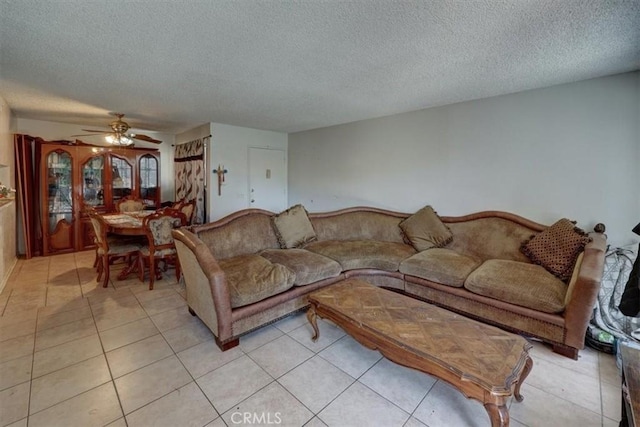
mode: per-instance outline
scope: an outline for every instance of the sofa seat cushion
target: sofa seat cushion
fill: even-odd
[[[565,307],[565,295],[567,291],[567,285],[539,265],[507,260],[487,260],[481,266],[471,273],[465,282],[464,287],[474,293],[506,302],[548,313],[558,313],[563,311]]]
[[[434,282],[454,287],[462,287],[465,280],[473,270],[477,268],[482,262],[478,259],[461,254],[449,249],[437,248],[432,248],[416,254],[402,262],[399,271],[407,275],[419,277]]]
[[[398,271],[399,266],[402,261],[416,253],[415,249],[409,245],[402,243],[375,241],[377,240],[348,240],[344,241],[334,240],[319,241],[308,244],[305,249],[332,259],[338,262],[342,267],[343,271],[357,269],[371,268],[393,272]]]
[[[341,274],[342,268],[340,264],[334,260],[319,254],[302,249],[268,249],[261,252],[260,255],[273,263],[284,265],[295,273],[296,279],[293,286],[302,286],[322,280],[335,277]]]
[[[229,291],[232,309],[253,303],[282,292],[292,287],[295,280],[295,273],[283,265],[276,264],[258,255],[243,255],[219,261],[219,265],[224,272]]]

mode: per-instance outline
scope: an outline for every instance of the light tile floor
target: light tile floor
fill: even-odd
[[[122,281],[113,280],[106,290],[95,282],[92,251],[19,261],[0,297],[0,426],[222,426],[226,425],[341,426],[490,426],[488,415],[479,403],[467,399],[448,385],[429,376],[391,363],[376,352],[366,349],[328,322],[320,322],[321,338],[315,343],[310,340],[311,330],[303,314],[294,315],[242,337],[239,346],[222,354],[214,343],[212,333],[197,319],[187,313],[184,288],[167,273],[152,292],[135,278]],[[511,426],[617,426],[620,415],[620,380],[614,357],[585,348],[577,362],[552,353],[545,345],[533,342],[534,369],[523,386],[524,401],[510,403]]]

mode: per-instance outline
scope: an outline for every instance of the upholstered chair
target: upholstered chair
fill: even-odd
[[[107,238],[107,234],[108,226],[102,217],[94,212],[89,214],[95,235],[95,242],[97,246],[96,252],[98,273],[97,279],[98,283],[104,275],[104,278],[102,283],[103,287],[107,287],[110,275],[110,267],[113,261],[118,258],[124,258],[127,264],[130,265],[132,261],[132,257],[137,255],[140,249],[140,245],[135,244],[128,241],[118,242],[117,239]]]
[[[181,199],[176,201],[169,207],[172,209],[176,210],[180,210],[182,206],[182,205],[186,203],[186,201],[185,199]]]
[[[191,225],[193,220],[193,218],[195,211],[195,207],[196,203],[195,198],[194,200],[187,202],[183,202],[179,208],[177,209],[185,215],[187,225]]]
[[[149,290],[153,290],[154,280],[159,277],[158,261],[165,261],[166,264],[175,264],[176,278],[180,279],[180,268],[175,247],[174,240],[171,233],[173,229],[186,225],[186,220],[185,216],[182,212],[172,209],[162,209],[144,218],[142,223],[148,240],[148,245],[141,247],[139,253],[139,279],[144,282],[145,267],[149,264]]]
[[[98,213],[94,207],[90,205],[83,203],[82,202],[81,212],[83,216],[90,217],[93,215],[97,215]],[[98,252],[98,247],[96,237],[94,236],[92,240],[96,245],[96,252],[94,261],[93,266],[93,268],[98,268],[100,264],[100,262]],[[94,233],[95,235],[95,230]]]
[[[139,199],[128,198],[124,197],[126,198],[121,199],[117,202],[116,207],[117,211],[121,213],[128,212],[133,212],[142,211],[145,205],[143,201]]]

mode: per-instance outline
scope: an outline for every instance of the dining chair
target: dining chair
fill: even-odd
[[[87,217],[91,217],[93,215],[99,215],[98,211],[96,210],[94,206],[84,203],[82,203],[82,215]],[[92,227],[94,230],[94,235],[92,240],[96,246],[95,258],[94,259],[93,268],[99,269],[101,265],[100,262],[100,256],[98,252],[99,246],[95,234],[95,229]],[[120,239],[115,236],[107,235],[107,243],[111,244],[115,243],[116,244],[123,243],[125,239]],[[131,238],[127,240],[132,240]]]
[[[184,203],[186,203],[186,199],[181,199],[174,202],[173,203],[170,207],[172,209],[176,210],[180,210]]]
[[[127,212],[131,212],[142,211],[145,206],[143,200],[133,198],[125,197],[121,199],[116,203],[116,210],[121,213]]]
[[[91,205],[82,202],[81,212],[83,216],[90,217],[92,216],[90,215],[97,215],[98,213],[95,208]],[[98,268],[99,264],[98,245],[97,247],[96,245],[96,250],[95,257],[93,265],[93,268]],[[93,242],[97,245],[97,241],[95,235],[94,235],[92,239]]]
[[[191,225],[193,220],[193,218],[195,211],[196,200],[195,199],[187,202],[186,201],[181,204],[177,210],[178,210],[184,214],[186,219],[186,225]]]
[[[130,265],[133,257],[139,253],[140,245],[128,241],[119,242],[115,239],[107,237],[108,226],[100,215],[94,212],[89,213],[95,236],[95,241],[97,245],[96,254],[98,261],[98,275],[96,280],[99,282],[104,274],[102,285],[105,289],[108,285],[110,274],[110,266],[115,259],[124,258],[127,264]]]
[[[180,269],[173,237],[171,233],[173,229],[186,225],[186,219],[183,213],[174,209],[167,208],[159,210],[143,219],[142,224],[148,240],[148,244],[140,248],[138,261],[139,265],[138,271],[140,280],[144,281],[145,266],[149,264],[149,290],[153,290],[154,280],[159,277],[158,262],[163,261],[167,264],[175,264],[176,277],[179,281],[180,275]]]

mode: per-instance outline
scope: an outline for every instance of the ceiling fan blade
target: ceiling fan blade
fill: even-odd
[[[162,143],[162,141],[152,138],[146,135],[138,134],[131,134],[130,137],[136,139],[147,142],[158,144]]]
[[[70,135],[70,137],[74,137],[91,136],[99,136],[99,134],[95,134],[96,133],[92,134],[82,134],[74,135]],[[103,132],[106,134],[111,133],[109,132]]]
[[[101,133],[106,134],[113,133],[113,131],[96,130],[82,129],[81,129],[82,131],[91,132]]]

